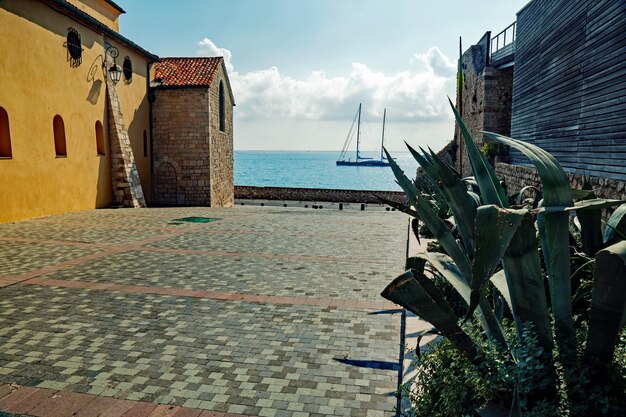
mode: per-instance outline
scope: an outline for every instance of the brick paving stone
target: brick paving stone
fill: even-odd
[[[123,414],[122,413],[122,417],[148,417],[156,409],[158,405],[142,402],[140,403],[136,403],[132,408]]]
[[[29,414],[42,403],[46,400],[53,396],[57,391],[45,389],[37,389],[33,394],[23,399],[8,406],[7,408],[10,408],[11,412],[19,414]]]
[[[67,417],[79,412],[83,407],[87,406],[90,402],[94,401],[96,397],[72,393],[73,392],[57,392],[45,401],[40,402],[37,406],[28,411],[28,414],[38,417]]]
[[[61,413],[77,407],[78,417],[105,417],[174,415],[180,417],[365,415],[370,405],[381,415],[392,415],[397,371],[353,366],[336,360],[363,360],[397,363],[399,314],[366,314],[391,307],[378,296],[385,285],[402,271],[406,237],[406,218],[398,213],[319,211],[248,206],[234,209],[186,208],[119,210],[100,210],[62,215],[0,227],[0,249],[0,263],[10,265],[2,279],[10,284],[20,277],[29,281],[0,288],[0,381],[57,390],[67,399],[66,392],[89,393],[55,405]],[[222,220],[202,225],[174,222],[178,218],[191,216],[217,217]],[[44,391],[22,386],[22,396]],[[7,385],[0,385],[0,402],[17,394],[1,395]]]
[[[174,415],[173,417],[199,417],[203,410],[198,409],[182,408],[184,409],[179,409]]]
[[[100,248],[65,246],[51,243],[47,244],[20,242],[0,240],[0,264],[2,268],[0,271],[0,275],[14,275],[21,274],[75,258],[94,253],[99,252]],[[5,228],[3,225],[2,230],[2,237],[6,237],[5,232]]]

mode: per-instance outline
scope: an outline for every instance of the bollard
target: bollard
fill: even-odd
[[[362,203],[361,206],[361,211],[364,211],[365,209],[365,204]]]
[[[339,210],[343,210],[343,203],[339,203]]]

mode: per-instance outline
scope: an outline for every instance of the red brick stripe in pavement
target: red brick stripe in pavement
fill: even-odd
[[[23,285],[35,285],[66,288],[74,288],[96,290],[114,291],[137,294],[150,294],[218,300],[227,301],[239,301],[288,305],[304,305],[353,309],[382,310],[396,308],[395,304],[387,301],[348,300],[329,298],[321,298],[278,296],[225,292],[206,290],[199,290],[179,288],[170,288],[102,283],[86,281],[78,281],[37,278],[33,278],[27,281],[22,282]]]
[[[216,412],[170,405],[133,401],[62,391],[31,387],[20,386],[13,384],[0,384],[0,411],[12,413],[26,414],[37,417],[65,417],[69,416],[80,417],[249,417],[244,415],[238,414]]]
[[[243,257],[247,256],[271,259],[299,260],[306,261],[333,262],[357,261],[361,263],[381,263],[381,261],[368,258],[349,258],[329,256],[316,256],[250,252],[230,252],[184,249],[147,247],[147,245],[190,232],[201,230],[201,226],[182,228],[166,234],[150,237],[133,242],[117,245],[96,244],[81,242],[46,240],[27,238],[9,238],[0,237],[0,241],[12,241],[28,243],[50,244],[83,247],[97,248],[102,250],[91,254],[82,256],[22,274],[16,275],[0,275],[0,288],[16,284],[30,279],[76,266],[108,256],[128,251],[138,251],[212,256],[233,257]]]

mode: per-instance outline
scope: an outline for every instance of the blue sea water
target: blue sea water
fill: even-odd
[[[236,151],[234,153],[234,175],[235,185],[311,188],[373,190],[399,191],[400,187],[395,182],[395,178],[390,167],[374,167],[336,166],[336,161],[340,152],[326,151]],[[410,179],[414,177],[417,163],[409,153],[392,153],[395,159]]]

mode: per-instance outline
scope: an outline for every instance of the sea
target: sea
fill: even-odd
[[[400,187],[395,183],[395,178],[390,167],[375,167],[337,166],[336,161],[339,156],[340,151],[252,151],[234,150],[234,177],[235,185],[309,188],[395,191],[401,191]],[[418,164],[409,153],[392,153],[393,157],[409,178],[414,178]],[[375,156],[365,154],[363,156]]]

